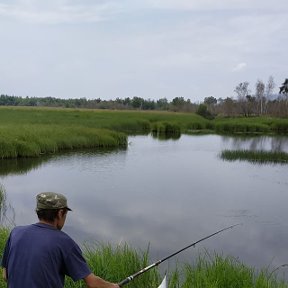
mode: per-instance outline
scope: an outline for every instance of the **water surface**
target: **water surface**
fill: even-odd
[[[1,161],[1,182],[7,191],[7,201],[12,207],[7,217],[18,225],[28,224],[37,221],[35,213],[35,194],[44,191],[56,191],[66,195],[73,212],[69,213],[64,230],[80,243],[97,241],[115,244],[127,242],[133,247],[145,250],[150,244],[151,261],[156,261],[222,228],[238,223],[243,224],[209,239],[171,259],[167,264],[178,261],[193,261],[199,252],[207,251],[234,256],[248,265],[257,267],[277,267],[288,262],[288,222],[288,165],[268,164],[257,165],[247,162],[225,162],[218,157],[223,149],[254,149],[288,151],[288,137],[239,138],[211,135],[207,136],[183,136],[178,140],[160,141],[149,136],[130,137],[128,149],[115,151],[70,153],[35,160],[31,162],[27,161],[28,168],[20,161]]]

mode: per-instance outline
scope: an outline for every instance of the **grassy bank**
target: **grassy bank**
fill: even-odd
[[[288,134],[288,118],[284,119],[267,117],[252,117],[250,118],[245,117],[241,118],[220,118],[215,120],[214,126],[214,130],[219,133],[230,133],[235,134],[239,133],[256,134]]]
[[[61,151],[88,148],[107,148],[112,147],[127,146],[127,138],[125,134],[105,129],[95,129],[88,127],[81,126],[59,125],[54,124],[48,125],[38,124],[30,125],[26,124],[16,126],[10,124],[0,128],[0,158],[37,157],[46,154],[52,154]]]
[[[283,152],[265,151],[260,151],[240,150],[225,150],[221,152],[220,157],[225,160],[232,161],[240,160],[241,161],[248,161],[254,163],[273,163],[288,164],[288,153]]]
[[[127,147],[127,135],[152,133],[156,137],[163,139],[168,135],[171,138],[175,139],[179,138],[182,133],[208,133],[231,134],[288,134],[288,119],[278,119],[258,117],[252,118],[224,119],[207,120],[198,115],[190,113],[156,112],[128,111],[85,110],[45,108],[5,107],[0,107],[0,158],[36,157],[65,150],[70,150],[87,148],[112,147]]]
[[[276,278],[276,274],[272,273],[265,269],[257,271],[244,265],[234,258],[230,257],[223,257],[216,254],[210,255],[206,252],[205,254],[199,256],[194,265],[188,264],[183,264],[167,272],[168,284],[169,288],[229,288],[288,288],[288,284]],[[128,276],[138,271],[152,263],[149,259],[149,255],[148,251],[141,252],[126,245],[113,247],[108,244],[97,244],[97,245],[83,248],[84,254],[92,270],[101,277],[114,282],[119,282]],[[136,278],[124,287],[151,288],[156,288],[160,283],[163,276],[159,272],[156,267],[152,269]],[[0,231],[0,252],[2,256],[5,241],[7,238],[7,230],[3,228]],[[65,288],[84,287],[84,283],[78,282],[74,283],[72,280],[67,278]],[[0,276],[0,287],[7,287]]]

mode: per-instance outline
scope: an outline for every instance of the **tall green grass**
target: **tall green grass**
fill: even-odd
[[[6,233],[7,234],[8,233],[8,229],[5,228],[7,227],[14,227],[15,225],[15,215],[13,207],[8,203],[7,202],[6,191],[3,185],[0,182],[0,228],[1,235]],[[8,216],[8,214],[11,214],[11,216]],[[1,230],[3,227],[3,231],[1,231]]]
[[[288,153],[284,152],[268,151],[263,151],[237,150],[225,150],[221,152],[220,157],[225,160],[232,161],[240,160],[243,161],[248,161],[254,163],[273,163],[288,164]]]
[[[256,270],[243,264],[239,260],[229,256],[225,257],[216,253],[210,254],[206,251],[200,254],[196,260],[192,261],[194,264],[185,263],[168,270],[167,273],[168,287],[171,288],[267,288],[288,288],[288,283],[278,278],[276,273],[272,272],[265,268],[260,270]],[[152,263],[149,257],[149,249],[142,251],[131,248],[126,244],[118,245],[114,247],[109,244],[98,244],[83,247],[84,256],[93,272],[97,275],[109,281],[117,283]],[[134,287],[141,288],[157,288],[161,282],[163,276],[157,268],[153,268],[137,277],[124,287],[130,288]],[[0,228],[0,256],[2,255],[5,243],[8,236],[8,230],[4,228]],[[74,282],[68,277],[65,282],[65,288],[86,287],[83,281]],[[6,285],[0,276],[0,287],[6,287]]]
[[[221,118],[215,119],[214,124],[214,130],[219,133],[228,133],[233,134],[237,133],[252,134],[265,134],[269,133],[276,134],[288,134],[288,119],[284,119],[267,117],[252,117],[250,118]]]
[[[0,158],[33,157],[37,157],[46,154],[51,154],[65,150],[71,150],[87,148],[127,147],[127,136],[123,133],[105,129],[95,129],[87,127],[76,126],[47,125],[40,124],[28,125],[28,124],[16,127],[10,124],[3,128],[0,127]]]
[[[146,134],[151,133],[160,139],[170,138],[178,139],[182,133],[196,133],[203,132],[208,133],[231,134],[260,134],[277,133],[288,134],[288,119],[266,118],[262,117],[248,118],[237,118],[230,119],[224,118],[212,120],[208,120],[198,115],[191,113],[159,112],[129,111],[89,110],[13,107],[0,107],[0,158],[37,157],[44,154],[54,153],[65,150],[72,150],[86,148],[91,148],[95,149],[105,147],[127,147],[127,135],[142,134]]]
[[[2,227],[4,220],[7,208],[6,197],[6,191],[2,184],[0,184],[0,224]],[[3,233],[5,232],[5,230],[4,228],[2,232],[0,228],[0,232]],[[1,243],[1,238],[0,241]],[[0,235],[1,237],[1,233]]]
[[[200,255],[194,265],[184,264],[181,276],[181,271],[172,272],[169,283],[169,287],[194,288],[239,288],[282,288],[287,287],[288,284],[283,280],[277,279],[277,275],[273,275],[265,268],[258,271],[245,265],[235,258],[230,256],[224,257],[218,254],[209,255],[206,250],[205,255]],[[179,279],[182,277],[182,281]]]

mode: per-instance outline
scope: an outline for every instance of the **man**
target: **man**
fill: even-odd
[[[67,205],[67,200],[64,195],[51,192],[44,192],[36,196],[37,201],[36,212],[40,222],[31,225],[15,227],[12,231],[6,244],[2,261],[3,273],[3,277],[8,283],[8,287],[15,288],[57,288],[64,287],[65,274],[69,276],[75,281],[83,279],[88,287],[103,288],[120,288],[117,284],[110,283],[92,273],[87,264],[78,245],[74,241],[74,240],[61,230],[65,223],[67,212],[72,210]]]

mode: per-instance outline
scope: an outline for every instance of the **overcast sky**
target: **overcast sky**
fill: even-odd
[[[183,97],[197,103],[210,95],[218,98],[235,97],[234,89],[240,82],[249,81],[251,92],[255,91],[255,83],[259,79],[267,83],[269,76],[273,76],[276,86],[275,93],[288,75],[288,0],[114,0],[0,0],[0,94],[36,97],[50,96],[60,98],[112,99],[138,96],[147,99],[159,99],[165,97],[170,100],[176,97]]]

